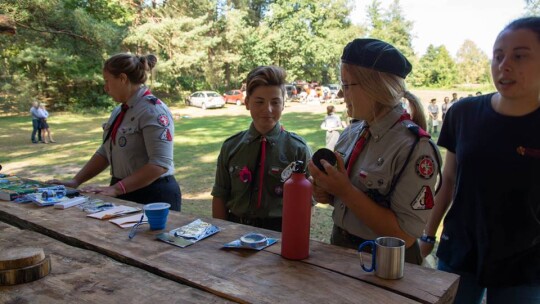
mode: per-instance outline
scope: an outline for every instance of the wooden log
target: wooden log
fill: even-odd
[[[0,272],[0,286],[13,285],[28,283],[42,278],[46,276],[50,273],[51,269],[50,257],[46,257],[40,261],[36,264],[22,268],[2,270]]]
[[[30,247],[15,247],[13,248],[8,248],[0,252],[0,270],[8,270],[27,267],[38,264],[40,262],[46,257],[42,248]]]

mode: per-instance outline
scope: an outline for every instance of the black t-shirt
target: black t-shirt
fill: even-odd
[[[438,143],[441,146],[456,154],[457,172],[453,203],[444,221],[444,228],[437,254],[439,258],[455,269],[477,274],[481,286],[510,286],[533,282],[540,283],[540,108],[526,115],[518,117],[504,116],[494,111],[491,105],[492,94],[482,96],[467,98],[455,104],[448,110]]]

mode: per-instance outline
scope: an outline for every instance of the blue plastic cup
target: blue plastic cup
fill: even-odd
[[[145,213],[148,219],[148,221],[151,230],[163,230],[166,226],[167,219],[169,212],[170,204],[161,202],[153,203],[148,204],[143,207]]]

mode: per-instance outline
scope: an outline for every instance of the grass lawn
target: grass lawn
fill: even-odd
[[[0,117],[0,163],[4,168],[2,172],[44,181],[53,178],[71,178],[86,162],[100,145],[102,132],[101,125],[107,120],[109,113],[95,115],[65,114],[53,113],[48,122],[57,144],[31,144],[30,139],[32,128],[31,120],[28,116],[12,117]],[[230,136],[248,127],[251,120],[247,111],[241,107],[229,105],[224,109],[210,110],[204,111],[192,108],[178,108],[172,109],[175,114],[175,144],[174,157],[176,169],[176,177],[180,183],[183,196],[182,208],[183,212],[207,217],[211,217],[211,198],[210,193],[214,179],[216,161],[222,142]],[[325,146],[325,133],[319,127],[325,113],[325,105],[313,105],[311,109],[305,111],[297,104],[288,105],[281,120],[286,129],[293,131],[305,138],[313,151]],[[311,238],[328,243],[332,226],[332,207],[318,204],[315,209],[312,225]],[[107,170],[92,180],[88,184],[108,184],[110,177]],[[344,105],[338,105],[338,112],[344,109]]]

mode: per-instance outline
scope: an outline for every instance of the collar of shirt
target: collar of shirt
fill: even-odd
[[[145,93],[148,88],[145,85],[141,85],[139,89],[137,90],[135,94],[132,95],[126,103],[130,108],[133,108],[136,103],[141,100],[142,95]]]
[[[278,122],[271,131],[264,135],[266,136],[267,142],[271,144],[275,144],[278,140],[279,136],[281,132],[281,124]],[[259,133],[255,128],[253,123],[251,123],[250,127],[247,133],[247,140],[248,142],[252,142],[259,139],[260,138],[262,134]]]
[[[382,118],[369,125],[372,140],[377,141],[381,140],[396,123],[400,118],[403,113],[403,107],[399,104],[396,106]]]

